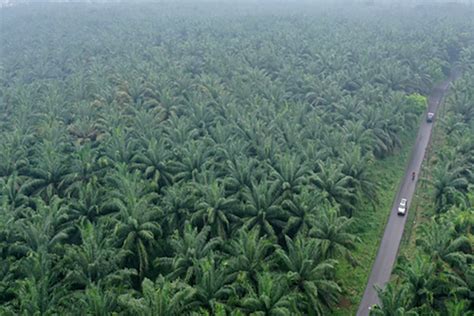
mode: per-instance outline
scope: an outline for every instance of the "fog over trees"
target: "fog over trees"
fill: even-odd
[[[473,105],[474,26],[473,11],[469,5],[415,6],[427,1],[349,1],[312,3],[300,1],[248,1],[132,3],[26,3],[22,1],[3,1],[0,15],[0,315],[354,315],[360,301],[395,192],[433,87],[456,70],[463,74],[447,98],[444,116],[436,122],[441,141],[431,173],[424,180],[429,212],[415,239],[417,259],[400,263],[393,282],[379,294],[383,304],[371,312],[379,315],[473,315],[472,226],[474,134]]]

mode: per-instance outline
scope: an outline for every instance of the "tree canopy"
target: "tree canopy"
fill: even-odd
[[[448,75],[452,65],[464,66],[473,59],[472,36],[474,32],[471,12],[464,10],[386,10],[361,6],[350,9],[282,4],[271,7],[253,4],[68,4],[32,4],[0,9],[0,306],[0,314],[10,315],[328,315],[348,293],[335,272],[340,262],[358,263],[352,252],[363,245],[359,242],[365,225],[353,225],[361,211],[371,205],[377,212],[380,184],[374,173],[374,162],[398,153],[403,137],[417,126],[426,96],[435,82]],[[471,309],[465,293],[472,290],[472,258],[468,256],[470,238],[458,233],[472,228],[470,216],[452,211],[451,206],[468,207],[469,183],[473,184],[472,143],[461,136],[472,133],[472,80],[456,86],[452,107],[459,127],[452,127],[452,139],[456,144],[455,159],[436,169],[436,211],[454,217],[457,223],[434,222],[419,246],[436,261],[420,260],[404,273],[414,283],[407,289],[392,288],[383,294],[386,302],[421,307],[437,303],[454,312]],[[440,272],[446,283],[419,279],[434,269]],[[416,291],[416,298],[400,301],[393,299],[408,291]]]

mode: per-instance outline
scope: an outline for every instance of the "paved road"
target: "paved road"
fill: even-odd
[[[379,304],[378,296],[375,290],[374,285],[382,287],[389,281],[394,264],[395,263],[407,216],[401,216],[397,215],[398,206],[401,198],[408,198],[408,211],[415,190],[416,180],[412,181],[412,172],[416,171],[416,178],[418,176],[431,135],[433,123],[428,123],[424,119],[418,132],[415,144],[406,170],[395,199],[393,203],[392,208],[378,252],[361,302],[357,314],[359,316],[364,316],[369,314],[369,307],[375,304]],[[453,75],[450,79],[436,86],[430,96],[428,102],[428,112],[437,113],[443,97],[454,77]]]

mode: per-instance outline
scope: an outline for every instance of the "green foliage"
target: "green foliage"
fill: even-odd
[[[163,316],[174,315],[180,315],[187,310],[192,302],[195,292],[191,287],[186,284],[179,281],[170,282],[160,277],[155,283],[145,278],[142,283],[142,292],[138,298],[136,298],[130,294],[125,294],[119,298],[120,303],[125,306],[127,311],[126,314],[131,315]]]
[[[382,20],[366,8],[321,11],[316,5],[255,5],[165,3],[161,5],[27,5],[1,9],[0,104],[0,315],[328,315],[347,292],[335,271],[339,263],[357,264],[359,258],[353,255],[369,225],[354,227],[367,205],[378,206],[382,185],[373,172],[374,162],[397,154],[402,141],[415,127],[426,102],[424,96],[456,57],[467,70],[473,55],[469,42],[469,12],[381,12]],[[471,203],[473,142],[466,135],[472,135],[472,79],[465,78],[450,101],[454,114],[446,118],[456,158],[452,165],[436,167],[437,211],[453,222],[451,226],[442,221],[432,224],[443,232],[426,231],[420,244],[426,252],[437,254],[432,267],[425,262],[415,264],[406,274],[415,284],[403,291],[418,291],[414,308],[428,308],[425,300],[457,313],[469,310],[467,292],[472,291],[472,271],[464,269],[471,264],[472,220],[464,211]],[[444,280],[426,281],[419,280],[434,268]]]
[[[406,97],[407,106],[411,109],[412,109],[414,113],[419,114],[423,113],[426,109],[428,105],[427,97],[419,94],[417,93],[413,93],[415,94],[411,94]]]

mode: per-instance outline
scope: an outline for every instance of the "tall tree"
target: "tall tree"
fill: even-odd
[[[337,302],[342,289],[334,280],[334,271],[336,262],[331,259],[324,259],[317,242],[313,239],[307,239],[299,237],[294,241],[286,236],[286,243],[287,251],[280,249],[276,251],[277,260],[280,262],[280,269],[286,272],[289,280],[290,287],[301,295],[301,300],[297,300],[298,308],[302,311],[309,314],[313,313],[318,315],[322,315]]]

